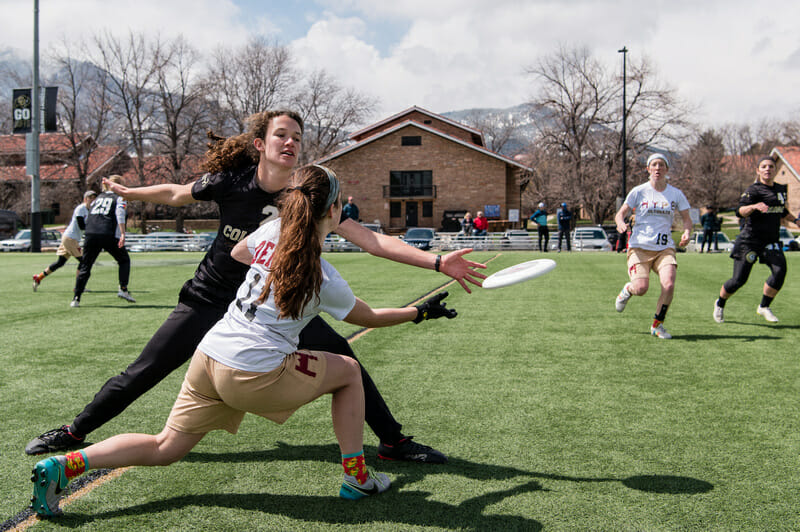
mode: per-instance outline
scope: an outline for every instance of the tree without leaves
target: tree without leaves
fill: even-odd
[[[94,42],[95,52],[97,56],[94,62],[105,70],[109,75],[109,91],[115,116],[122,124],[129,147],[134,151],[133,166],[137,179],[137,186],[147,185],[146,157],[151,154],[151,144],[157,124],[157,114],[158,105],[157,94],[158,73],[171,59],[172,49],[164,45],[160,39],[149,40],[142,34],[130,32],[126,38],[119,38],[108,32],[95,36]],[[147,203],[130,209],[139,213],[142,232],[146,232],[146,225],[148,214],[153,209]]]
[[[78,179],[78,191],[81,195],[88,187],[87,179],[91,168],[91,154],[109,139],[108,131],[111,124],[111,106],[108,88],[108,73],[85,60],[82,53],[77,52],[70,43],[64,42],[59,48],[51,52],[50,59],[62,77],[59,81],[58,110],[58,128],[68,141],[71,153],[67,163],[75,168]],[[91,136],[93,142],[87,142],[87,135]]]
[[[155,159],[159,164],[151,166],[151,178],[156,177],[158,181],[180,184],[185,184],[197,178],[201,156],[205,149],[205,131],[211,126],[210,117],[211,107],[207,98],[207,86],[198,79],[199,54],[184,38],[179,37],[163,45],[169,50],[164,54],[169,59],[160,66],[156,73],[157,83],[157,115],[159,125],[153,132]],[[183,230],[183,222],[186,208],[175,208],[176,228],[179,232]]]
[[[225,115],[217,118],[218,123],[223,124],[239,133],[246,131],[246,118],[252,114],[276,108],[287,103],[287,96],[296,79],[291,56],[287,47],[272,43],[262,38],[253,38],[245,45],[238,48],[218,48],[212,57],[207,82],[211,92],[220,105],[220,111]]]
[[[534,104],[545,110],[544,118],[536,123],[540,134],[537,143],[551,155],[562,160],[559,194],[564,199],[582,207],[596,224],[613,215],[617,198],[621,193],[621,139],[617,131],[621,129],[621,84],[584,48],[568,49],[562,46],[554,53],[543,58],[527,71],[538,79],[540,87]],[[634,90],[628,90],[628,144],[634,157],[656,143],[674,144],[685,137],[690,110],[678,100],[673,90],[660,84],[646,62],[631,65],[629,83]]]
[[[464,122],[468,125],[482,132],[487,140],[487,148],[497,153],[501,152],[508,142],[519,130],[520,124],[515,115],[511,113],[495,112],[482,113],[476,110],[468,114]]]
[[[316,160],[335,151],[347,140],[348,130],[365,121],[374,111],[377,102],[373,98],[359,93],[353,89],[344,88],[322,69],[308,75],[301,90],[295,97],[295,105],[304,122],[303,147],[300,162],[304,163]]]
[[[692,205],[699,206],[711,206],[714,210],[734,205],[740,194],[735,182],[737,178],[725,169],[725,150],[721,133],[713,130],[707,130],[699,135],[696,142],[691,146],[684,158],[684,165],[682,174],[675,184],[684,192]]]

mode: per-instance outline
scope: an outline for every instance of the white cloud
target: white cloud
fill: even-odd
[[[119,0],[40,0],[42,49],[63,34],[70,39],[85,38],[100,30],[161,32],[167,38],[181,33],[202,50],[243,43],[251,32],[277,37],[290,44],[301,68],[324,68],[343,83],[378,97],[382,102],[379,119],[415,104],[437,112],[473,107],[504,107],[523,102],[534,93],[533,80],[524,74],[525,68],[560,45],[585,45],[610,67],[621,70],[620,47],[627,45],[632,61],[647,56],[661,79],[678,89],[681,96],[700,105],[699,119],[715,124],[732,121],[752,121],[797,110],[796,88],[800,83],[800,38],[794,28],[800,15],[800,4],[793,0],[766,0],[758,4],[745,0],[658,0],[644,3],[638,0],[310,0],[276,3],[251,0],[191,0],[123,2]],[[30,51],[32,11],[29,1],[0,0],[0,50],[10,46]]]

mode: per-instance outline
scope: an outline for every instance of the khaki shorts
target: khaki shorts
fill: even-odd
[[[647,250],[640,248],[629,248],[627,254],[627,259],[628,273],[631,280],[639,278],[649,278],[651,269],[659,274],[661,267],[668,265],[673,265],[677,266],[675,248],[668,248],[658,251]]]
[[[67,258],[74,257],[79,258],[83,255],[80,247],[79,242],[71,238],[65,236],[61,238],[61,242],[57,250],[57,255]]]
[[[235,435],[245,413],[250,412],[282,424],[301,406],[312,401],[321,395],[320,388],[326,376],[327,361],[325,352],[303,350],[287,355],[280,367],[266,373],[244,371],[226,366],[197,350],[192,359],[180,391],[166,424],[170,428],[180,432],[196,434],[223,429]]]

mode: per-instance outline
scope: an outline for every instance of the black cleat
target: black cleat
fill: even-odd
[[[47,453],[52,453],[82,447],[84,443],[85,437],[78,438],[70,432],[68,425],[64,425],[59,428],[48,431],[35,438],[29,442],[25,449],[26,454],[33,455],[37,455]]]
[[[381,442],[378,448],[378,458],[386,460],[393,460],[419,462],[440,464],[447,463],[447,457],[442,453],[429,446],[417,443],[412,441],[413,436],[407,436],[402,439],[393,445],[389,445]]]

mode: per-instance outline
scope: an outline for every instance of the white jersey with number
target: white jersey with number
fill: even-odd
[[[634,211],[635,221],[629,243],[629,247],[656,251],[676,247],[670,233],[675,215],[690,208],[689,202],[681,191],[667,183],[665,190],[661,192],[657,191],[649,181],[633,188],[624,202]]]
[[[300,331],[320,312],[326,312],[338,320],[343,320],[354,307],[356,299],[348,284],[326,260],[320,258],[323,278],[318,299],[314,297],[307,303],[299,320],[277,318],[279,314],[272,293],[262,304],[257,301],[263,290],[269,267],[280,233],[280,218],[263,225],[247,237],[247,246],[253,257],[250,268],[233,301],[224,316],[206,335],[199,345],[198,349],[226,366],[246,371],[267,372],[277,368],[286,356],[297,349]]]
[[[81,239],[81,230],[79,224],[78,226],[77,218],[84,218],[84,223],[88,217],[89,213],[88,209],[84,203],[81,203],[74,209],[70,223],[65,230],[63,234],[64,237],[70,238],[79,242]]]

